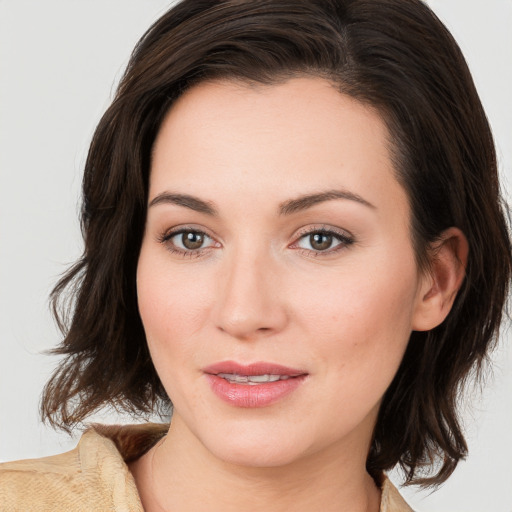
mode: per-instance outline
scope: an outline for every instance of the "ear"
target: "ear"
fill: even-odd
[[[432,329],[442,323],[450,311],[458,291],[463,283],[468,255],[468,243],[466,237],[460,229],[453,227],[442,232],[440,239],[435,242],[430,249],[430,268],[426,270],[422,278],[413,316],[412,330],[423,331]]]

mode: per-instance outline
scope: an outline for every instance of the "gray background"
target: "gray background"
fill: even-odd
[[[107,106],[134,44],[151,23],[168,8],[169,2],[161,0],[0,0],[0,461],[48,455],[70,449],[77,440],[46,428],[38,420],[38,396],[57,360],[41,354],[57,344],[59,337],[48,310],[47,296],[58,275],[80,254],[81,241],[77,217],[81,171],[93,129]],[[435,494],[407,489],[402,491],[413,507],[420,512],[512,512],[512,445],[509,439],[512,432],[512,355],[510,334],[504,333],[501,345],[494,357],[494,370],[483,393],[473,389],[468,392],[472,406],[464,406],[470,454],[447,483]],[[465,53],[495,133],[504,186],[509,198],[512,190],[512,30],[512,0],[430,0],[430,5],[451,30]],[[116,417],[101,415],[95,419],[117,422]]]

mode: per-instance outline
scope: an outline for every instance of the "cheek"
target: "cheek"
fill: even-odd
[[[193,359],[198,347],[189,342],[194,331],[198,325],[201,307],[197,295],[198,287],[188,280],[180,280],[179,273],[174,272],[171,277],[165,264],[159,263],[157,258],[152,255],[141,252],[137,273],[137,289],[139,310],[146,336],[148,346],[154,366],[167,393],[174,405],[180,401],[181,391],[185,377],[182,371]],[[187,397],[196,402],[201,397],[196,397],[194,389],[189,389]]]
[[[171,332],[175,334],[196,329],[201,325],[206,303],[208,302],[207,291],[212,288],[205,283],[204,277],[195,272],[191,274],[186,265],[169,270],[169,266],[165,255],[155,254],[151,248],[145,250],[143,246],[139,260],[137,271],[137,293],[139,310],[148,338],[165,339],[160,337]]]
[[[139,260],[137,272],[137,290],[139,310],[143,324],[149,348],[155,367],[166,387],[166,375],[171,374],[171,365],[176,368],[183,367],[183,361],[190,361],[198,347],[191,344],[190,340],[204,323],[206,299],[203,294],[209,288],[195,276],[191,278],[189,271],[182,271],[178,268],[170,272],[164,257],[157,257],[151,250],[145,251],[143,246]]]
[[[146,251],[143,245],[137,271],[137,287],[139,311],[143,324],[149,349],[154,366],[167,393],[176,409],[182,411],[189,410],[189,403],[206,409],[205,396],[197,385],[191,385],[191,376],[201,377],[199,369],[201,366],[200,355],[208,352],[207,347],[210,337],[198,335],[198,331],[202,330],[207,322],[210,305],[216,288],[207,273],[196,270],[192,273],[187,265],[176,265],[170,270],[166,255],[159,254],[151,248]]]
[[[416,291],[417,275],[414,260],[403,260],[398,264],[383,259],[381,264],[352,266],[322,282],[316,281],[315,286],[308,286],[308,293],[297,294],[299,303],[296,309],[302,311],[298,321],[302,323],[302,328],[309,331],[309,338],[317,340],[316,353],[334,370],[346,376],[348,372],[358,372],[362,375],[371,376],[376,372],[387,374],[386,379],[395,372],[401,360],[410,336]]]
[[[371,413],[376,414],[380,401],[396,374],[410,337],[411,297],[411,283],[405,283],[390,279],[389,274],[369,275],[364,280],[362,274],[345,275],[342,287],[340,282],[326,286],[322,294],[317,287],[315,293],[302,294],[302,332],[307,331],[310,345],[307,349],[321,385],[323,400],[312,400],[309,410],[323,418],[324,426],[335,438],[341,430],[350,430]]]

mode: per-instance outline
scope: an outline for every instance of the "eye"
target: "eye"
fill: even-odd
[[[162,236],[160,241],[165,244],[168,249],[172,252],[183,254],[200,254],[202,250],[215,246],[216,242],[212,238],[202,231],[191,229],[185,229],[181,229],[169,232]]]
[[[211,240],[208,236],[203,233],[195,231],[187,231],[176,234],[169,239],[178,247],[182,249],[191,250],[196,250],[202,247],[207,240]]]
[[[310,251],[314,253],[331,253],[340,250],[354,242],[353,238],[346,234],[324,229],[315,229],[302,235],[294,245],[303,250]]]

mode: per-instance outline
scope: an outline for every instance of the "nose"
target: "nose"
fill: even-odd
[[[229,261],[224,262],[224,271],[220,273],[218,283],[218,298],[215,305],[214,315],[217,328],[226,333],[240,340],[251,340],[276,334],[284,329],[288,321],[287,309],[284,299],[284,291],[280,285],[280,272],[272,258],[259,256],[253,254],[246,257],[234,255]]]

